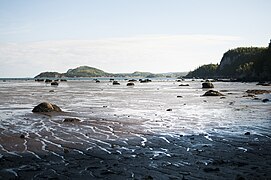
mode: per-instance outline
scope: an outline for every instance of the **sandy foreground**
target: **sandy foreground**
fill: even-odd
[[[47,147],[47,153],[39,151],[40,145],[31,140],[31,136],[23,139],[18,136],[5,143],[6,147],[14,145],[14,142],[21,144],[26,141],[30,149],[37,149],[32,154],[24,150],[16,154],[1,152],[2,156],[0,166],[0,179],[271,179],[271,144],[270,137],[259,136],[251,134],[240,137],[224,137],[208,136],[203,134],[199,135],[185,136],[164,136],[152,134],[154,135],[144,135],[139,138],[129,138],[124,141],[105,141],[98,146],[94,146],[86,150],[83,145],[72,145],[68,143],[62,144],[61,146]]]

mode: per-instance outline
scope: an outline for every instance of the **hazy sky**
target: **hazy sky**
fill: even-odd
[[[265,0],[0,0],[0,77],[32,77],[43,71],[52,71],[65,72],[70,68],[74,68],[81,65],[93,66],[109,72],[130,72],[137,71],[166,72],[187,71],[192,70],[200,65],[208,63],[219,63],[224,52],[232,48],[240,46],[267,46],[271,38],[271,0]]]

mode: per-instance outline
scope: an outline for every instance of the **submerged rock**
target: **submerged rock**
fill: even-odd
[[[262,102],[264,102],[264,103],[269,101],[269,99],[263,99]]]
[[[202,88],[214,88],[214,85],[210,82],[206,82],[202,83]]]
[[[50,102],[44,102],[42,103],[41,103],[33,108],[32,112],[62,112],[62,111],[57,105],[49,103]]]
[[[223,94],[217,91],[211,90],[207,91],[203,96],[225,96]]]

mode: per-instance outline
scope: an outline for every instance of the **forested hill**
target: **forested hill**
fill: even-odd
[[[36,76],[34,77],[37,78],[54,78],[71,77],[98,77],[107,76],[111,76],[111,74],[103,71],[99,69],[91,67],[85,66],[81,66],[74,69],[69,69],[66,73],[50,72],[43,72]]]
[[[227,51],[223,56],[219,64],[210,64],[201,66],[193,71],[188,73],[186,77],[190,78],[194,77],[203,78],[229,78],[241,80],[246,81],[271,81],[271,41],[269,47],[263,48],[265,47],[241,47]]]
[[[34,77],[37,78],[66,78],[73,77],[71,78],[78,77],[128,77],[147,78],[166,77],[172,78],[176,78],[180,76],[184,76],[188,73],[186,72],[180,72],[162,73],[156,74],[148,72],[141,72],[137,71],[133,73],[119,73],[115,74],[106,72],[102,70],[93,67],[85,66],[81,66],[74,69],[69,69],[66,73],[50,72],[43,72],[36,76]]]

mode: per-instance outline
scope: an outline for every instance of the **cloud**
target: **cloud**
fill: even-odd
[[[74,40],[46,41],[22,43],[5,43],[0,44],[0,60],[1,64],[0,71],[0,76],[33,76],[42,71],[54,71],[65,72],[67,69],[82,65],[97,67],[109,72],[130,72],[138,70],[143,71],[161,72],[176,71],[187,71],[191,70],[199,65],[212,62],[212,61],[219,62],[223,52],[241,39],[239,37],[231,36],[207,35],[154,35],[152,36],[145,36],[101,39],[97,40]]]

